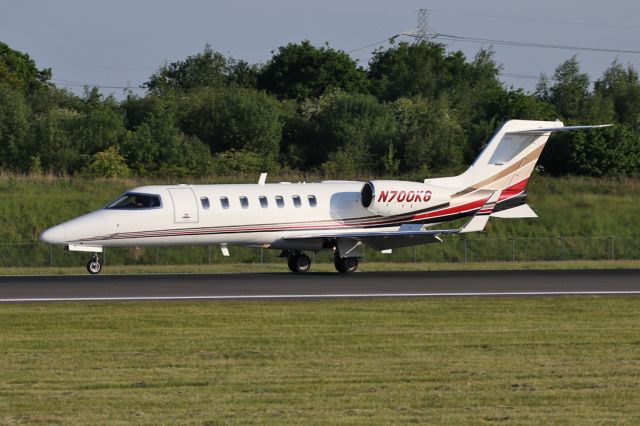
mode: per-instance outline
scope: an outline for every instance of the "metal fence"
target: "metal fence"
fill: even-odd
[[[449,262],[454,263],[508,261],[514,262],[527,261],[598,260],[631,259],[640,259],[640,237],[555,237],[533,238],[466,238],[462,236],[452,236],[442,244],[432,244],[393,250],[392,254],[384,254],[365,247],[364,262]],[[231,257],[224,257],[217,246],[186,246],[186,247],[106,249],[102,256],[104,263],[114,265],[154,265],[249,263],[270,263],[283,262],[278,257],[279,251],[273,250],[230,247]],[[89,253],[69,252],[60,247],[37,243],[0,243],[0,267],[55,267],[84,265],[90,257]],[[320,252],[312,255],[315,262],[333,262],[332,253]]]

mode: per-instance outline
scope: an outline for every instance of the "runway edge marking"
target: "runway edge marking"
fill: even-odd
[[[374,293],[352,294],[304,294],[254,295],[233,295],[169,296],[91,297],[30,298],[0,298],[1,303],[22,302],[54,302],[77,301],[151,301],[174,300],[225,300],[258,299],[309,299],[352,298],[386,298],[419,297],[471,297],[512,296],[551,296],[574,295],[640,295],[640,290],[631,290],[627,291],[545,291],[511,292],[465,292],[399,293]]]

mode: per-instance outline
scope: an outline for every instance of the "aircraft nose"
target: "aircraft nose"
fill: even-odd
[[[64,225],[58,225],[45,230],[40,236],[40,240],[47,243],[52,244],[61,244],[65,243],[65,229]]]

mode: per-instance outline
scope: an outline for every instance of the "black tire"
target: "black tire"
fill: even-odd
[[[288,257],[288,266],[291,271],[295,273],[304,273],[309,271],[311,266],[311,260],[306,254],[302,253],[297,253]]]
[[[90,260],[87,264],[87,270],[90,274],[95,275],[100,273],[102,269],[102,265],[100,261],[99,260],[94,258]]]
[[[340,273],[347,273],[356,272],[358,265],[358,258],[354,257],[348,257],[344,258],[336,257],[335,262],[335,266],[336,270]]]

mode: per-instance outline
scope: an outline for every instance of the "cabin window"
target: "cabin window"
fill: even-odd
[[[160,208],[162,205],[160,196],[152,194],[126,193],[107,205],[107,209],[145,209]]]
[[[284,199],[283,197],[278,195],[278,196],[275,197],[277,207],[280,208],[284,208]]]
[[[220,199],[221,207],[224,209],[229,209],[229,201],[227,197],[225,196],[221,196]]]
[[[313,195],[308,195],[308,200],[310,208],[311,207],[316,207],[317,205],[317,200],[315,196]]]
[[[268,208],[268,201],[266,196],[260,196],[259,199],[260,204],[262,208]]]
[[[297,208],[300,208],[301,206],[301,200],[300,196],[296,195],[293,195],[292,197],[294,206]]]
[[[208,210],[210,207],[210,203],[208,197],[202,197],[200,198],[203,209]]]
[[[247,197],[245,196],[240,196],[239,198],[241,206],[244,209],[248,209],[249,207],[249,202]]]

